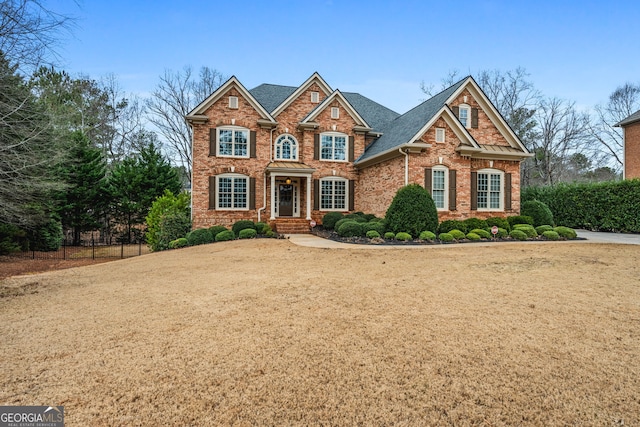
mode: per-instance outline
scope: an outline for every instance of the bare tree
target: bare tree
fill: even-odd
[[[578,112],[575,108],[575,103],[553,98],[542,100],[535,115],[540,134],[534,143],[533,147],[536,176],[536,180],[543,184],[551,185],[564,180],[565,163],[576,153],[580,153],[588,144],[588,124],[589,118],[587,114]]]
[[[0,0],[0,51],[4,52],[5,56],[11,63],[16,64],[23,70],[36,70],[45,60],[57,58],[56,46],[63,33],[71,31],[75,24],[74,18],[59,14],[44,6],[44,2],[37,0]]]
[[[199,74],[195,76],[191,67],[187,65],[182,72],[174,72],[168,69],[160,78],[160,82],[146,105],[150,113],[150,120],[158,130],[165,143],[164,147],[168,152],[173,162],[183,167],[191,180],[192,140],[192,131],[185,121],[185,116],[194,108],[220,86],[226,78],[217,70],[206,67],[201,68]]]
[[[597,105],[594,109],[594,116],[591,121],[589,126],[589,130],[592,136],[598,144],[597,151],[605,157],[609,164],[617,170],[621,170],[623,163],[623,130],[614,125],[640,109],[640,84],[636,84],[626,83],[615,90],[609,97],[607,104],[603,105]]]

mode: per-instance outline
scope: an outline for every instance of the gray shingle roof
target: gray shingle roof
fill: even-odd
[[[640,110],[639,110],[628,117],[624,119],[615,125],[616,126],[624,126],[640,120]]]
[[[285,86],[269,84],[262,84],[248,91],[270,114],[295,91],[298,87]]]
[[[355,163],[360,162],[392,149],[410,141],[423,126],[444,106],[446,101],[464,82],[468,78],[465,78],[402,115],[396,118],[381,129],[383,135],[370,144],[364,153],[357,159]]]

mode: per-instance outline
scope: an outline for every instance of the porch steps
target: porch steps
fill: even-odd
[[[310,228],[309,221],[303,218],[280,218],[276,220],[271,222],[271,228],[276,232],[280,234],[306,234],[310,233]]]

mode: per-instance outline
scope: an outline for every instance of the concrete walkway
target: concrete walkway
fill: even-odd
[[[322,238],[311,234],[290,234],[285,236],[290,242],[300,246],[329,249],[413,249],[436,248],[443,248],[460,247],[454,244],[436,245],[361,245],[344,243]],[[594,232],[583,230],[576,230],[579,237],[587,239],[588,240],[578,240],[573,242],[596,243],[629,244],[640,245],[640,234],[629,234],[598,232]],[[482,246],[500,244],[500,242],[484,242],[480,243],[474,243],[475,246]]]

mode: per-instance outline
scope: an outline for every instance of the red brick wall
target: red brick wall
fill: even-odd
[[[451,104],[451,106],[456,106],[465,103],[472,108],[478,108],[478,128],[467,128],[469,132],[479,144],[509,146],[509,144],[504,137],[498,130],[469,91],[465,89]],[[464,102],[465,95],[468,99]]]
[[[640,178],[640,121],[629,125],[624,128],[625,136],[625,178],[628,179]]]

